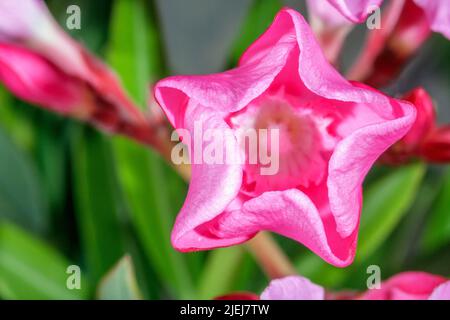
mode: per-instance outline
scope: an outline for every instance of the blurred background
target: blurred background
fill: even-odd
[[[233,291],[252,291],[259,294],[269,281],[244,246],[197,253],[181,254],[172,249],[169,238],[174,219],[186,196],[187,186],[167,164],[151,151],[124,138],[107,136],[79,123],[39,109],[15,98],[0,86],[0,299],[109,299],[113,298],[146,299],[208,299]],[[307,16],[304,0],[96,0],[52,0],[47,3],[53,15],[65,27],[67,6],[75,4],[81,8],[81,30],[66,30],[116,70],[128,92],[141,107],[147,110],[150,85],[158,79],[171,74],[192,74],[218,72],[234,66],[241,53],[269,25],[277,11],[284,5],[294,7]],[[422,270],[450,277],[450,171],[448,166],[435,166],[416,163],[401,168],[375,167],[366,180],[359,244],[355,263],[344,270],[328,265],[296,242],[280,237],[275,237],[302,275],[333,290],[362,290],[366,289],[367,267],[373,264],[380,266],[383,279],[404,270]],[[434,35],[396,81],[384,90],[398,96],[419,85],[424,86],[435,99],[440,123],[450,122],[450,43],[440,35]],[[355,28],[347,40],[342,60],[343,70],[347,69],[361,47],[366,29],[363,25]],[[72,271],[66,269],[72,265],[79,266],[81,273],[81,289],[67,289],[66,282]]]

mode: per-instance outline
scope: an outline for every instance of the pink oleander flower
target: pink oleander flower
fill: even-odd
[[[325,292],[324,288],[311,282],[309,279],[299,276],[288,276],[283,278],[273,280],[269,283],[268,287],[264,289],[260,296],[250,292],[237,292],[218,297],[214,300],[325,300]]]
[[[450,162],[450,125],[439,126],[436,122],[436,116],[433,101],[427,91],[422,88],[416,88],[402,98],[416,106],[417,114],[416,121],[410,130],[405,136],[386,151],[381,158],[381,161],[390,164],[400,164],[408,162],[413,159],[420,158],[430,162],[445,163]]]
[[[289,276],[284,278],[272,280],[269,285],[261,294],[260,299],[263,300],[325,300],[325,292],[324,288],[311,282],[310,280],[300,276]]]
[[[422,272],[403,272],[381,283],[380,289],[371,289],[361,294],[354,293],[350,294],[345,292],[341,293],[334,293],[326,292],[324,288],[301,276],[290,276],[280,279],[272,280],[269,285],[262,293],[259,298],[262,300],[337,300],[398,300],[450,300],[450,280],[443,277]],[[258,296],[252,293],[232,293],[217,299],[221,300],[257,300]]]
[[[448,39],[450,39],[450,2],[446,0],[414,0],[414,3],[423,10],[426,16],[431,30],[442,34]]]
[[[309,10],[311,10],[313,15],[322,19],[326,23],[330,23],[335,25],[339,23],[345,23],[342,19],[342,16],[346,18],[350,23],[360,23],[365,21],[372,12],[373,8],[380,7],[383,1],[384,0],[364,0],[360,1],[348,0],[327,0],[329,4],[319,7],[316,5],[311,5],[311,2],[323,2],[321,1],[309,1]],[[412,2],[424,12],[430,29],[442,34],[450,40],[450,2],[446,0],[393,0],[395,1],[409,3],[407,2]],[[332,17],[340,14],[341,17]]]
[[[128,126],[146,124],[146,119],[125,95],[116,76],[101,62],[80,45],[69,37],[59,26],[53,18],[42,0],[24,0],[18,1],[0,0],[0,80],[8,89],[21,98],[57,112],[91,121],[104,129],[115,131],[118,126],[127,130]]]
[[[379,8],[384,0],[361,0],[357,1],[351,0],[327,0],[323,1],[311,0],[307,0],[308,9],[311,15],[320,19],[327,25],[332,25],[336,26],[344,24],[355,23],[360,23],[365,21],[369,15],[373,13],[373,8]]]
[[[360,297],[360,299],[367,300],[450,300],[450,281],[442,277],[422,272],[403,272],[392,277],[388,280],[382,283],[380,289],[373,289],[369,290]]]
[[[225,161],[217,164],[193,163],[191,182],[186,200],[176,220],[171,238],[173,246],[180,251],[202,250],[235,245],[246,241],[262,230],[275,232],[302,243],[331,264],[342,267],[351,264],[355,254],[362,199],[362,181],[375,161],[383,152],[407,133],[415,119],[415,109],[411,104],[388,97],[364,85],[347,81],[327,62],[308,24],[298,12],[290,9],[282,9],[266,32],[246,50],[236,68],[219,74],[192,76],[175,76],[161,80],[155,87],[155,97],[176,129],[189,131],[194,136],[195,127],[200,123],[204,129],[231,130],[234,134],[225,136],[226,155],[233,159],[246,159],[242,163]],[[279,168],[275,175],[262,175],[263,163],[254,164],[249,161],[250,151],[239,143],[241,129],[279,129]],[[191,155],[209,145],[205,141],[187,144]]]

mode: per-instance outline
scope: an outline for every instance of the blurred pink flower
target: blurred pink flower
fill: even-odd
[[[327,58],[332,64],[336,64],[340,54],[343,45],[348,34],[352,29],[352,24],[362,22],[381,4],[382,0],[362,0],[357,2],[349,0],[327,0],[323,1],[311,0],[307,0],[307,4],[309,16],[309,20],[312,28]]]
[[[312,14],[322,19],[326,23],[336,25],[340,23],[345,23],[341,18],[345,17],[349,23],[359,23],[364,22],[374,9],[381,6],[383,0],[363,0],[359,1],[349,0],[328,0],[328,4],[321,6],[316,5],[323,2],[321,1],[308,1],[308,7]],[[392,1],[405,2],[414,2],[425,13],[429,26],[433,31],[441,33],[450,40],[450,1],[446,0],[394,0]],[[338,17],[339,13],[341,17]]]
[[[234,130],[234,135],[227,135],[225,152],[230,158],[249,157],[248,152],[239,145],[238,129],[264,129],[279,128],[280,134],[279,171],[274,175],[260,175],[261,164],[192,164],[192,177],[187,198],[177,218],[172,234],[172,245],[180,251],[202,250],[239,244],[248,240],[261,230],[273,231],[302,243],[331,264],[344,267],[352,262],[355,254],[362,197],[362,181],[374,162],[386,149],[405,135],[415,121],[415,109],[408,103],[390,98],[362,84],[348,82],[328,63],[304,18],[294,10],[282,9],[269,29],[244,53],[237,68],[218,74],[194,76],[174,76],[162,80],[155,86],[155,96],[174,128],[194,131],[194,125],[201,123],[204,129]],[[191,155],[207,143],[189,145]]]
[[[352,27],[351,23],[343,16],[327,1],[307,0],[309,17],[309,21],[319,43],[327,58],[331,63],[336,64],[343,45],[346,38]]]
[[[450,163],[450,124],[438,127],[435,127],[425,139],[420,147],[419,155],[429,162],[444,163]]]
[[[83,119],[88,118],[94,109],[93,104],[89,102],[89,90],[86,84],[81,81],[62,72],[53,66],[50,62],[39,55],[29,50],[8,44],[0,43],[0,81],[19,97],[32,103],[41,104],[54,111],[64,114],[75,116]]]
[[[360,297],[360,299],[367,300],[428,300],[450,300],[450,281],[442,277],[422,272],[406,272],[395,275],[381,284],[381,289],[370,289]]]
[[[310,280],[301,276],[289,276],[273,280],[269,283],[268,287],[264,289],[260,296],[250,292],[236,292],[214,298],[216,300],[325,300],[325,292],[324,288],[311,282]]]
[[[415,4],[419,7],[424,11],[430,26],[431,30],[443,34],[446,38],[450,39],[450,1],[446,0],[414,0]]]
[[[325,23],[335,25],[347,23],[359,23],[364,22],[373,11],[374,8],[379,8],[384,0],[360,0],[356,1],[352,0],[327,0],[325,1],[309,0],[307,1],[308,7],[312,14],[322,19]]]
[[[324,288],[316,284],[312,283],[309,279],[299,276],[290,276],[278,279],[272,280],[269,285],[262,293],[259,298],[262,300],[365,300],[450,300],[450,280],[443,277],[423,272],[405,272],[396,275],[386,281],[381,283],[381,288],[377,289],[371,289],[361,294],[345,292],[326,292]],[[232,293],[217,299],[238,300],[254,300],[258,299],[257,295],[250,293]]]
[[[450,300],[450,281],[446,281],[434,289],[430,296],[427,298],[430,300]]]
[[[289,276],[284,278],[272,280],[269,285],[262,293],[260,297],[261,300],[325,300],[325,292],[324,288],[311,282],[311,281],[303,277],[299,276]]]
[[[134,125],[142,125],[146,123],[146,119],[126,96],[113,72],[65,33],[52,17],[44,2],[40,0],[24,0],[18,1],[0,0],[0,79],[6,87],[18,96],[28,101],[64,114],[79,116],[105,129],[114,131],[118,126],[125,130]]]

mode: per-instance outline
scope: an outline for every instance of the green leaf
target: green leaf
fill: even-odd
[[[66,284],[67,280],[70,275],[66,272],[71,263],[52,248],[37,238],[29,234],[12,224],[2,222],[0,225],[0,297],[7,299],[82,299],[87,297],[88,289],[82,273],[81,274],[81,288],[69,290]]]
[[[98,298],[102,300],[138,300],[143,298],[138,287],[132,261],[130,256],[124,256],[108,273],[101,281],[97,293]]]
[[[7,103],[8,103],[8,94],[6,90],[3,85],[0,85],[0,105],[2,106]]]
[[[48,218],[46,202],[42,195],[40,188],[40,182],[34,165],[26,155],[20,149],[15,146],[0,128],[0,208],[0,219],[6,219],[14,222],[36,233],[44,233],[48,228]]]
[[[35,129],[36,125],[33,121],[32,115],[34,108],[16,100],[13,97],[0,82],[0,125],[9,137],[10,136],[16,145],[26,151],[31,151],[34,144]]]
[[[397,168],[390,174],[376,181],[365,189],[363,206],[359,231],[358,247],[355,261],[351,268],[352,270],[360,268],[384,242],[396,227],[412,205],[426,169],[425,165],[421,163],[417,163],[400,168]],[[301,274],[321,284],[331,287],[336,287],[352,274],[349,268],[342,269],[331,266],[313,254],[309,253],[300,257],[296,264],[297,268]]]
[[[121,231],[119,205],[117,195],[117,182],[114,167],[113,155],[110,144],[102,135],[88,128],[74,128],[80,130],[73,135],[72,149],[73,181],[74,179],[76,213],[81,236],[83,252],[86,256],[88,271],[95,282],[124,254]]]
[[[426,166],[421,163],[416,163],[405,167],[396,169],[393,173],[370,186],[364,194],[364,202],[360,228],[357,260],[361,261],[369,256],[382,244],[395,228],[401,219],[412,205],[415,199],[416,194],[426,170]]]
[[[113,7],[113,11],[110,23],[110,35],[107,55],[109,61],[120,74],[125,87],[141,106],[145,106],[148,95],[148,85],[150,80],[154,80],[155,76],[160,73],[161,67],[160,51],[156,27],[150,20],[151,9],[145,0],[116,0]]]
[[[151,151],[142,146],[118,137],[114,142],[114,148],[117,159],[119,176],[123,193],[129,210],[131,220],[148,259],[158,276],[169,290],[180,298],[194,298],[192,279],[186,256],[176,252],[170,245],[170,231],[172,227],[175,214],[179,208],[186,192],[186,186],[167,164]],[[153,11],[146,1],[142,0],[133,1],[117,0],[114,4],[111,22],[110,36],[107,56],[111,64],[122,78],[124,85],[138,104],[144,106],[149,92],[148,83],[161,75],[161,61],[158,34],[154,24]],[[190,260],[196,265],[198,256],[191,255]]]
[[[244,26],[240,29],[242,30],[233,48],[231,57],[233,64],[236,64],[239,58],[248,47],[252,43],[269,27],[277,12],[281,9],[282,5],[281,0],[257,0],[251,9],[249,14],[245,21]]]
[[[233,287],[234,281],[237,280],[240,272],[241,266],[244,260],[244,256],[246,252],[243,246],[228,247],[230,248],[217,249],[213,251],[209,255],[200,280],[198,290],[200,299],[210,299],[228,293]]]
[[[39,168],[41,179],[41,189],[45,192],[45,196],[48,201],[49,211],[53,217],[60,216],[64,214],[65,197],[67,193],[68,180],[66,182],[67,174],[67,143],[68,137],[66,128],[68,121],[57,117],[53,114],[41,112],[37,118],[39,125],[35,135],[36,143],[34,155]]]
[[[428,214],[428,219],[422,240],[422,246],[425,251],[428,252],[437,250],[444,246],[450,242],[450,169],[447,169],[444,180],[444,182],[431,210]]]
[[[180,179],[164,161],[152,152],[139,145],[118,137],[115,141],[115,149],[118,162],[118,168],[121,184],[128,204],[132,222],[150,261],[157,273],[164,283],[176,291],[181,298],[193,298],[193,286],[186,260],[186,256],[175,251],[170,244],[170,231],[172,227],[175,214],[179,208],[173,206],[176,199],[182,199],[186,191],[167,188],[174,183],[172,181]]]

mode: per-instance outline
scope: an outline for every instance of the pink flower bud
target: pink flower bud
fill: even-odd
[[[413,104],[417,110],[417,117],[415,122],[411,129],[404,137],[385,152],[381,158],[381,161],[388,164],[402,164],[417,158],[421,158],[429,162],[442,163],[446,163],[450,162],[450,125],[440,127],[436,123],[434,106],[432,99],[426,91],[422,88],[416,88],[402,98]]]
[[[42,106],[56,112],[84,119],[88,119],[94,110],[93,98],[90,94],[90,90],[84,82],[74,77],[67,75],[48,61],[37,54],[23,48],[0,43],[0,81],[16,95],[21,98],[28,101]]]

